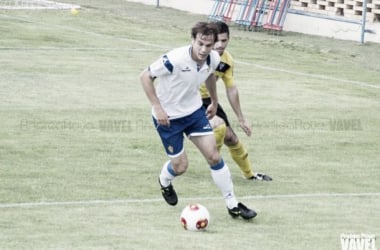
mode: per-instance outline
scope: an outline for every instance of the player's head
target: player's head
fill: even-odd
[[[225,22],[221,21],[216,21],[215,23],[218,29],[218,34],[221,34],[226,33],[228,38],[229,38],[230,33],[228,25]]]
[[[197,36],[207,36],[211,38],[212,36],[214,44],[217,41],[218,27],[215,23],[202,22],[198,22],[192,27],[191,32],[191,36],[193,40],[196,39]]]
[[[202,22],[197,22],[191,30],[192,44],[192,57],[195,61],[200,62],[205,61],[213,48],[215,43],[217,40],[217,35],[218,31],[217,27],[214,23]]]
[[[217,40],[217,41],[214,46],[214,48],[221,56],[228,45],[229,39],[230,34],[228,25],[225,23],[221,21],[220,21],[215,22],[215,23],[218,29]]]

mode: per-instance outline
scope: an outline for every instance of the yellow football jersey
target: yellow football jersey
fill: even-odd
[[[225,50],[223,54],[221,56],[221,61],[217,68],[215,72],[217,79],[221,78],[226,88],[228,88],[234,86],[233,75],[233,67],[234,67],[233,63],[233,59],[231,55],[228,51]],[[201,97],[204,98],[210,97],[207,89],[204,83],[203,83],[200,88]]]

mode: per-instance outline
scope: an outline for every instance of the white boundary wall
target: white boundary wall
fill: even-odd
[[[0,0],[0,9],[16,10],[27,9],[35,10],[40,9],[54,9],[52,10],[61,9],[78,9],[81,7],[78,5],[73,4],[58,2],[59,1],[41,0]]]
[[[284,25],[283,30],[288,31],[297,32],[306,34],[324,36],[339,39],[356,41],[360,42],[361,38],[361,25],[330,20],[294,14],[288,13]],[[159,5],[163,7],[169,7],[198,14],[210,15],[214,1],[212,0],[159,0]],[[364,42],[373,42],[380,43],[380,23],[366,23],[366,30],[370,30],[371,33],[366,32]],[[137,2],[150,5],[157,5],[157,0],[125,0],[132,2]]]

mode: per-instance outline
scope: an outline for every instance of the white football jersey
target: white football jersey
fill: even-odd
[[[202,106],[202,102],[199,90],[200,85],[215,71],[220,61],[220,56],[216,51],[212,51],[200,69],[197,64],[191,57],[191,46],[186,46],[172,50],[150,65],[149,69],[151,76],[159,78],[156,88],[156,93],[163,108],[167,113],[170,119],[180,118],[191,114]]]

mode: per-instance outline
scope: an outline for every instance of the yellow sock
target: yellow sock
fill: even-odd
[[[248,153],[243,144],[239,141],[236,145],[228,146],[230,154],[232,158],[239,167],[243,173],[243,175],[247,178],[254,176],[250,160],[248,158]]]
[[[224,123],[213,129],[216,141],[217,147],[217,149],[219,152],[224,143],[224,141],[226,130],[226,126]]]

